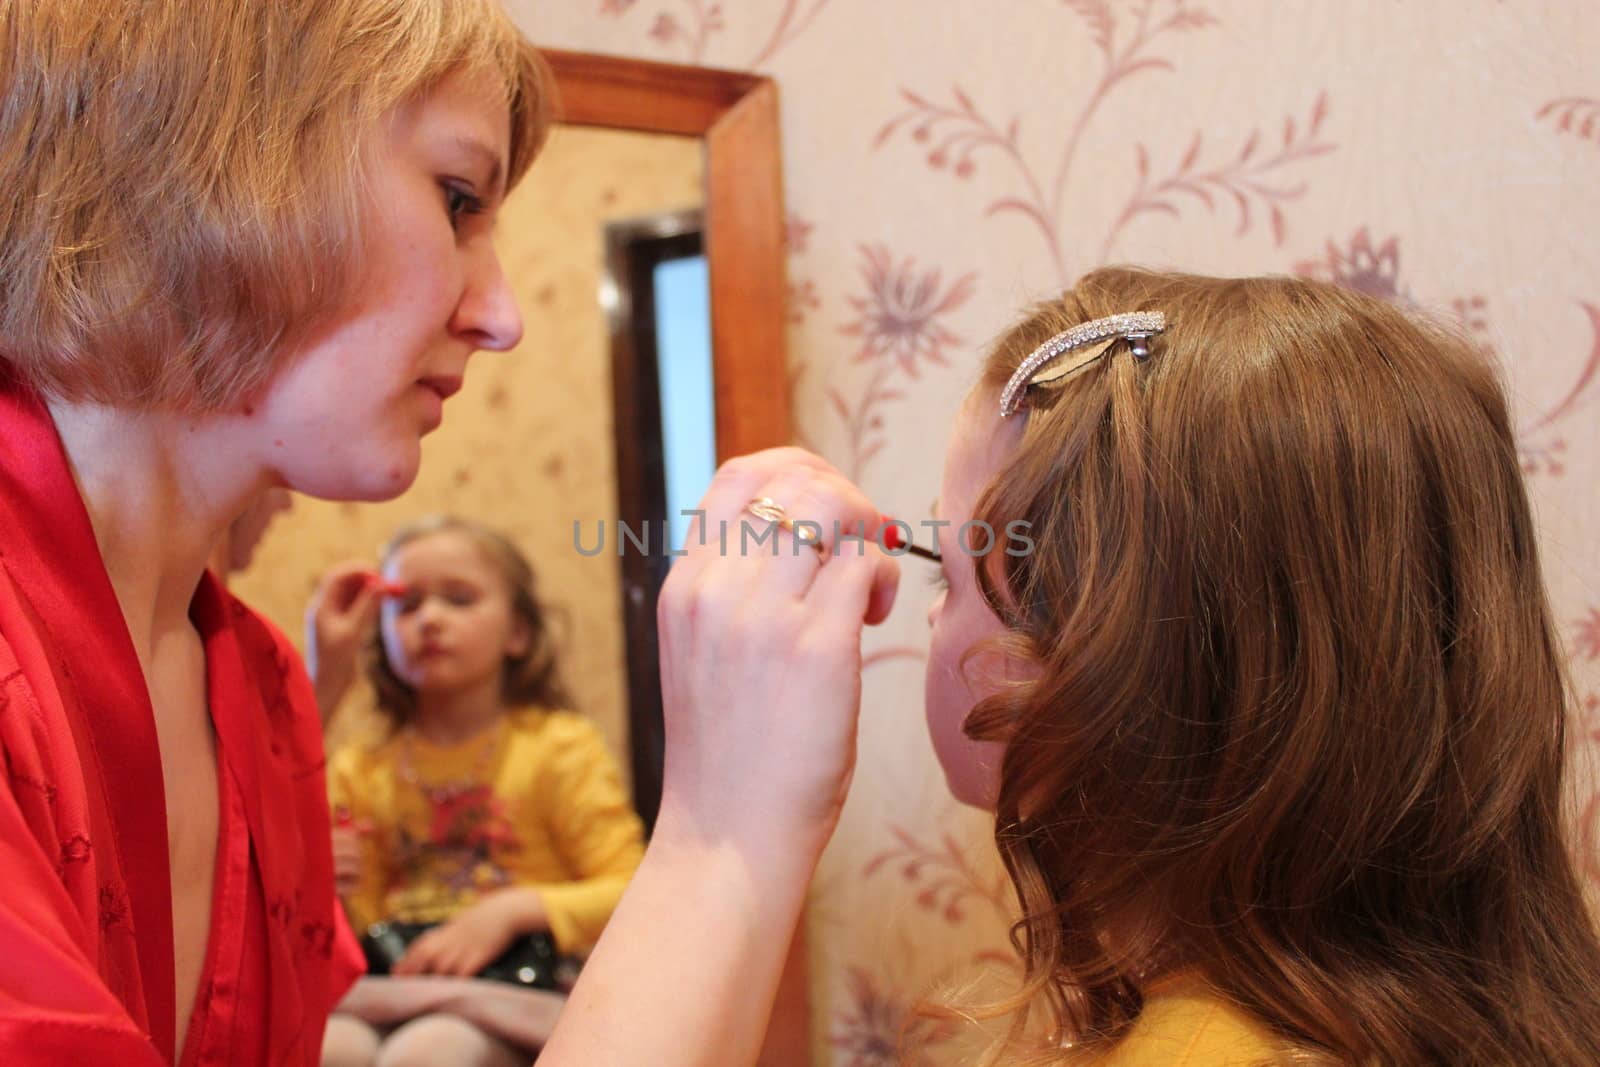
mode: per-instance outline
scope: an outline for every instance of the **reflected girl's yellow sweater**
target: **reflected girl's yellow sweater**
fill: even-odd
[[[594,944],[644,853],[642,824],[631,806],[616,764],[596,726],[580,715],[564,711],[524,710],[507,714],[489,733],[455,746],[435,745],[405,729],[378,743],[345,746],[330,760],[328,778],[334,824],[352,826],[362,834],[361,883],[344,902],[357,932],[382,919],[416,922],[442,922],[493,890],[515,885],[539,888],[555,942],[563,953],[584,952]]]

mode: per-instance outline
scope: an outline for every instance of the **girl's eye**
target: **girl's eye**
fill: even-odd
[[[398,606],[399,613],[403,615],[412,613],[422,604],[422,595],[414,593],[409,593],[400,600]]]
[[[451,605],[459,607],[466,607],[470,606],[476,602],[476,595],[470,592],[461,590],[457,590],[447,594],[446,598]]]
[[[447,211],[452,227],[459,227],[463,216],[481,214],[484,209],[483,200],[455,184],[445,183],[443,186]]]

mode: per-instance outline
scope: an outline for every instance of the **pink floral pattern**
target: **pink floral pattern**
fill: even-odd
[[[1585,407],[1600,390],[1600,306],[1587,302],[1580,302],[1580,307],[1586,318],[1592,340],[1589,350],[1565,391],[1554,404],[1521,427],[1524,467],[1529,473],[1564,474],[1568,468],[1565,459],[1568,448],[1568,439],[1560,429],[1574,413]]]
[[[1567,472],[1568,440],[1557,427],[1600,392],[1600,306],[1579,302],[1588,319],[1593,342],[1564,392],[1554,404],[1519,425],[1519,450],[1524,472],[1531,475],[1560,476]],[[1343,246],[1329,240],[1321,257],[1298,262],[1293,269],[1302,276],[1315,277],[1402,304],[1414,303],[1402,278],[1399,238],[1392,236],[1380,244],[1375,244],[1367,227],[1363,227]],[[1482,295],[1457,296],[1449,303],[1461,321],[1488,348],[1488,302]]]
[[[910,256],[896,263],[891,253],[883,246],[868,246],[861,249],[864,261],[860,270],[868,288],[865,296],[849,298],[860,316],[840,331],[844,334],[864,338],[856,357],[857,362],[894,359],[911,379],[917,378],[919,361],[946,365],[945,348],[962,343],[960,338],[942,325],[940,318],[964,304],[973,294],[976,275],[968,272],[946,288],[942,283],[941,271],[934,267],[920,272]]]
[[[728,29],[723,4],[712,0],[678,0],[677,10],[658,9],[648,31],[648,38],[660,46],[682,51],[687,62],[698,64],[706,61],[713,38]],[[806,31],[830,0],[780,0],[781,4],[771,30],[753,56],[739,65],[751,69],[762,67]],[[619,17],[633,9],[639,0],[601,0],[598,12],[602,17]]]
[[[865,464],[885,446],[883,406],[904,398],[904,392],[891,384],[899,371],[912,381],[918,378],[920,364],[946,365],[945,350],[963,341],[943,324],[942,318],[967,302],[975,291],[976,275],[969,272],[946,286],[938,268],[919,269],[914,259],[906,256],[897,261],[885,246],[862,246],[861,276],[866,286],[866,294],[848,299],[858,316],[839,330],[844,335],[862,338],[854,361],[873,364],[873,376],[854,402],[832,384],[827,393],[830,405],[846,426],[851,456],[846,470],[857,478]]]
[[[1600,604],[1590,608],[1586,616],[1577,621],[1572,655],[1577,659],[1587,661],[1600,661]]]
[[[1196,131],[1176,169],[1164,179],[1152,180],[1149,153],[1142,141],[1135,146],[1138,184],[1101,248],[1100,261],[1107,261],[1124,228],[1140,215],[1157,212],[1177,218],[1185,202],[1197,202],[1214,214],[1220,203],[1232,203],[1238,217],[1234,237],[1241,237],[1250,231],[1256,210],[1264,207],[1275,244],[1282,245],[1286,235],[1285,205],[1302,197],[1308,188],[1304,181],[1287,184],[1280,178],[1284,169],[1333,151],[1336,146],[1320,137],[1327,114],[1326,92],[1318,98],[1303,126],[1290,116],[1283,121],[1278,147],[1258,152],[1264,142],[1260,130],[1253,131],[1235,157],[1209,168],[1201,166],[1202,134]]]
[[[755,56],[746,65],[751,68],[759,68],[802,34],[827,5],[830,0],[782,0],[782,6],[772,32]]]
[[[808,279],[798,279],[789,281],[787,302],[789,322],[793,325],[800,325],[804,323],[809,313],[819,310],[821,306],[821,299],[816,284]]]
[[[1142,74],[1175,71],[1174,61],[1152,50],[1163,37],[1208,29],[1221,23],[1210,11],[1186,0],[1137,0],[1126,13],[1126,26],[1108,0],[1063,0],[1085,24],[1102,61],[1102,74],[1070,124],[1056,168],[1047,175],[1023,152],[1020,116],[1001,123],[989,117],[959,85],[952,87],[953,104],[942,104],[909,89],[900,90],[906,106],[880,129],[872,146],[878,150],[904,129],[924,150],[927,167],[971,179],[984,152],[999,156],[1021,179],[1021,191],[989,201],[984,216],[1015,215],[1041,235],[1063,286],[1070,282],[1069,248],[1065,231],[1068,184],[1087,128],[1118,86]],[[1284,206],[1303,197],[1307,184],[1284,176],[1305,162],[1335,149],[1321,134],[1327,111],[1327,93],[1321,94],[1303,125],[1290,116],[1281,125],[1281,144],[1269,150],[1259,129],[1248,137],[1238,152],[1219,164],[1201,166],[1202,132],[1194,132],[1180,161],[1167,177],[1152,179],[1150,153],[1143,141],[1134,145],[1136,186],[1099,247],[1096,262],[1107,262],[1128,224],[1143,215],[1156,213],[1178,218],[1183,203],[1198,203],[1214,213],[1220,203],[1231,203],[1237,214],[1236,235],[1247,233],[1258,213],[1266,215],[1276,243],[1283,244],[1287,226]]]
[[[971,845],[964,845],[947,833],[941,834],[935,844],[926,843],[910,831],[891,824],[888,828],[894,843],[871,857],[862,870],[862,878],[869,879],[881,872],[894,871],[915,892],[913,898],[919,907],[934,913],[947,923],[958,924],[966,920],[968,908],[976,902],[1008,918],[1013,907],[1008,883],[1002,874],[986,875],[973,863]]]
[[[650,31],[651,38],[662,44],[680,44],[686,49],[688,62],[697,63],[703,61],[711,36],[725,29],[721,3],[707,3],[702,0],[684,0],[683,18],[665,11],[658,14]]]
[[[923,1067],[931,1061],[926,1058],[928,1052],[949,1040],[953,1030],[951,1026],[916,1016],[911,1010],[913,1001],[905,992],[877,978],[865,968],[852,966],[844,972],[848,998],[836,1014],[828,1044],[844,1057],[837,1061],[845,1067]],[[901,1058],[902,1047],[911,1052],[912,1058]]]
[[[1385,300],[1407,303],[1411,300],[1401,285],[1399,239],[1393,235],[1376,247],[1367,227],[1361,227],[1343,247],[1330,239],[1326,243],[1323,255],[1319,258],[1301,261],[1295,265],[1294,272],[1300,275],[1334,283]]]
[[[800,255],[808,252],[810,239],[815,227],[815,223],[792,211],[786,218],[785,233],[787,252],[792,255]]]
[[[1557,130],[1600,145],[1600,99],[1584,97],[1568,97],[1551,100],[1540,108],[1536,115],[1537,119],[1551,121]]]

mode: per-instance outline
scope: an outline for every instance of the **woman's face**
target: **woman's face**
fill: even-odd
[[[521,319],[492,243],[492,225],[504,192],[510,125],[508,107],[474,79],[458,73],[427,94],[398,108],[374,135],[369,195],[370,227],[364,279],[352,304],[300,351],[290,356],[249,415],[266,467],[287,487],[327,499],[387,499],[410,486],[419,467],[421,438],[441,423],[443,402],[460,388],[469,358],[476,350],[506,351],[521,340]]]
[[[972,518],[976,499],[1020,436],[1021,419],[999,420],[997,404],[980,391],[970,396],[959,414],[947,452],[938,516],[949,524],[938,529],[945,588],[930,609],[931,642],[926,666],[925,709],[932,742],[953,796],[964,803],[992,810],[997,795],[1002,744],[968,739],[961,727],[976,702],[997,690],[1006,665],[993,656],[974,657],[963,670],[963,656],[978,640],[1004,633],[1005,627],[982,597],[976,579],[972,547],[982,548],[985,538],[979,532],[958,545],[960,527]],[[993,551],[1003,551],[1007,543],[1004,530],[997,530]]]
[[[448,529],[409,540],[392,553],[384,568],[385,579],[405,586],[404,595],[385,599],[380,625],[386,655],[397,676],[419,693],[450,693],[466,690],[500,677],[506,659],[524,654],[528,646],[527,628],[517,619],[505,578],[469,535]]]

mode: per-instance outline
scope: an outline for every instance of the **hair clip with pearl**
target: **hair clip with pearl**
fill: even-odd
[[[1166,329],[1165,315],[1160,312],[1132,312],[1100,318],[1074,326],[1055,335],[1036,348],[1018,367],[1001,392],[1000,407],[1002,418],[1022,409],[1027,388],[1031,385],[1062,380],[1102,358],[1118,341],[1127,341],[1135,359],[1142,361],[1149,358],[1148,340]],[[1073,358],[1058,364],[1061,357],[1076,353]]]

